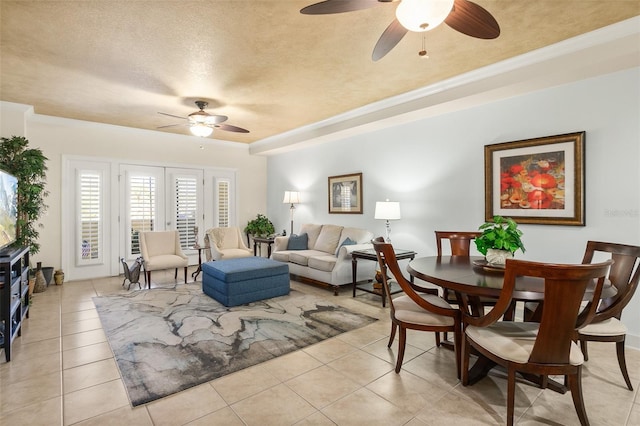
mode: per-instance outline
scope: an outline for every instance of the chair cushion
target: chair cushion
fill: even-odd
[[[335,225],[323,225],[319,235],[313,247],[314,250],[316,250],[331,254],[334,254],[338,245],[343,227]]]
[[[407,295],[403,295],[392,300],[395,312],[396,319],[405,322],[417,324],[437,326],[454,326],[454,318],[436,314],[426,310],[417,304]],[[435,305],[442,307],[447,307],[453,309],[448,303],[438,296],[426,294],[421,294],[422,298]]]
[[[172,255],[157,255],[149,258],[149,260],[145,262],[144,267],[145,271],[149,271],[165,269],[170,269],[188,266],[188,258],[183,258],[183,257],[171,254]]]
[[[609,318],[607,320],[595,323],[590,324],[580,329],[579,330],[579,334],[589,336],[619,336],[627,334],[627,328],[621,321],[616,318]]]
[[[222,254],[222,259],[230,259],[248,257],[252,257],[253,255],[252,251],[247,249],[237,248],[229,248],[220,250]]]
[[[479,345],[501,358],[517,363],[527,363],[529,359],[538,331],[539,324],[530,322],[499,321],[487,327],[476,327],[470,325],[466,327],[465,332],[468,337]],[[573,365],[581,365],[584,361],[583,355],[579,347],[573,342],[571,342],[570,358],[569,362]]]
[[[289,237],[287,246],[287,250],[304,250],[308,249],[308,233],[303,233],[299,235],[293,234]]]

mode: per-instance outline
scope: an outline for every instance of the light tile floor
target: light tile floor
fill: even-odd
[[[381,308],[379,297],[363,293],[354,299],[347,290],[335,298],[330,290],[292,282],[292,288],[315,294],[354,310],[381,319],[373,324],[142,406],[132,408],[92,300],[93,296],[122,292],[122,277],[50,285],[46,292],[34,295],[30,318],[25,321],[22,337],[16,339],[11,363],[4,362],[4,353],[0,352],[0,425],[7,425],[302,425],[479,425],[505,424],[506,383],[502,374],[494,373],[473,386],[463,387],[455,377],[453,352],[435,347],[433,333],[409,332],[404,365],[400,375],[393,372],[397,342],[390,351],[386,345],[390,328],[387,309]],[[640,425],[640,351],[627,348],[627,361],[635,392],[628,391],[619,372],[613,344],[590,344],[590,359],[583,372],[584,395],[591,425]],[[518,383],[516,394],[516,424],[578,425],[570,393],[564,395]],[[173,273],[154,273],[154,286],[172,285]]]

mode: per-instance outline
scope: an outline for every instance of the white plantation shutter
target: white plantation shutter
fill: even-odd
[[[225,180],[218,180],[217,184],[218,204],[218,227],[230,227],[230,186],[229,181]]]
[[[77,234],[79,237],[78,246],[76,250],[77,256],[77,264],[89,264],[97,261],[101,261],[102,255],[102,242],[103,238],[102,231],[102,176],[100,171],[95,171],[79,170],[77,176],[79,207],[79,230]]]
[[[195,227],[197,224],[198,200],[197,193],[198,180],[194,177],[184,177],[179,176],[174,178],[175,192],[175,224],[180,236],[181,248],[186,249],[194,246],[196,242]]]
[[[129,206],[130,234],[130,255],[140,254],[139,232],[154,231],[157,225],[156,204],[156,190],[157,184],[155,176],[133,175],[129,175]]]

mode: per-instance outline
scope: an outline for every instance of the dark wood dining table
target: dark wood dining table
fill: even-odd
[[[460,303],[461,309],[470,310],[472,315],[478,315],[483,308],[482,299],[491,298],[497,299],[500,295],[504,279],[504,269],[485,264],[483,256],[433,256],[417,258],[410,262],[407,269],[411,276],[453,291],[456,295]],[[525,277],[517,277],[513,297],[514,301],[523,301],[544,302],[544,282],[541,278]],[[470,372],[470,383],[477,381],[488,371],[488,366],[475,365]],[[605,283],[601,296],[602,299],[613,296],[617,293],[615,287],[609,283]],[[549,379],[547,387],[562,393],[566,392],[566,387]],[[587,300],[594,290],[595,284],[589,287],[585,296]],[[534,377],[528,379],[537,382]]]
[[[410,262],[407,269],[411,276],[453,291],[458,294],[474,298],[498,298],[501,292],[504,278],[504,269],[487,265],[482,256],[434,256],[417,258]],[[544,283],[542,279],[529,277],[519,277],[516,281],[513,298],[518,301],[544,301]],[[616,291],[614,286],[605,284],[601,297],[604,298],[614,296]],[[593,290],[593,286],[587,289],[586,298]]]

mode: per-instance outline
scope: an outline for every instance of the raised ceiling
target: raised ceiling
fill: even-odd
[[[410,33],[386,56],[376,63],[371,60],[371,51],[382,32],[394,18],[395,3],[384,3],[372,9],[325,16],[302,15],[298,11],[315,0],[221,0],[177,1],[111,0],[73,1],[1,0],[0,5],[0,100],[30,105],[39,114],[152,130],[181,121],[157,113],[162,112],[183,116],[196,111],[195,100],[209,101],[209,112],[229,116],[227,123],[251,130],[249,134],[215,131],[212,138],[243,143],[252,143],[344,113],[364,105],[404,93],[639,15],[640,0],[475,0],[497,19],[502,31],[498,40],[480,40],[465,36],[444,25],[426,34],[427,59],[417,56],[424,40],[418,33]],[[189,134],[185,126],[165,128],[161,131]]]

